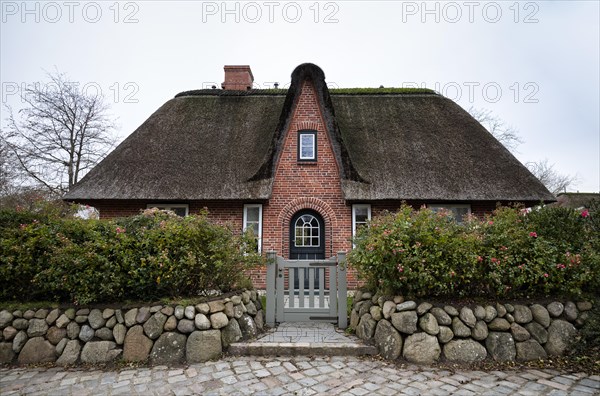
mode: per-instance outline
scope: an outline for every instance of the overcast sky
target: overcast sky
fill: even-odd
[[[547,159],[560,172],[579,176],[574,191],[600,191],[600,30],[599,1],[463,1],[451,2],[375,1],[292,2],[280,1],[234,2],[172,1],[90,2],[82,1],[26,2],[1,0],[1,56],[2,103],[18,108],[20,104],[18,93],[24,85],[44,80],[45,71],[60,70],[89,89],[100,89],[111,105],[112,113],[117,117],[120,137],[129,135],[160,106],[180,91],[221,85],[224,65],[247,64],[251,66],[257,88],[269,88],[274,81],[286,85],[294,68],[305,61],[315,63],[323,69],[331,87],[423,86],[434,89],[466,108],[487,109],[517,129],[524,141],[515,155],[523,162]]]

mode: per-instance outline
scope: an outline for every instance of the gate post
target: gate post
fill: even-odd
[[[276,291],[275,287],[276,285],[277,259],[275,251],[267,251],[267,267],[266,290],[266,324],[271,327],[275,327],[275,307]]]
[[[346,252],[338,252],[337,259],[337,271],[338,283],[337,281],[338,288],[337,292],[338,308],[338,327],[341,329],[346,329],[348,324],[347,309],[347,286],[346,269],[347,265],[346,260]]]

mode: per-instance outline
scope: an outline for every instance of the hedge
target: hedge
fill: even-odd
[[[354,242],[356,247],[349,255],[349,263],[359,270],[359,276],[372,288],[387,294],[401,294],[419,297],[462,297],[490,296],[510,298],[552,295],[578,296],[596,293],[600,284],[600,233],[598,203],[593,210],[582,211],[559,207],[546,207],[530,210],[514,207],[500,207],[492,214],[483,218],[469,216],[459,225],[448,212],[434,212],[426,208],[415,210],[405,204],[397,213],[386,213],[373,219],[370,224],[359,231]]]
[[[244,270],[262,261],[260,256],[251,251],[252,239],[250,235],[237,235],[228,227],[211,223],[205,213],[182,218],[169,211],[150,209],[136,216],[114,220],[88,220],[51,214],[10,211],[0,211],[0,300],[17,300],[21,301],[48,300],[82,304],[123,300],[149,300],[165,297],[194,296],[207,291],[229,291],[242,281]]]

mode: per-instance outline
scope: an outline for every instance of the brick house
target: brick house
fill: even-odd
[[[519,202],[529,205],[556,200],[531,173],[470,115],[454,102],[430,90],[418,89],[328,89],[323,71],[314,64],[302,64],[293,71],[289,89],[252,90],[253,76],[249,66],[225,66],[225,81],[221,88],[183,92],[167,102],[66,194],[65,200],[88,204],[97,208],[102,218],[134,215],[149,207],[170,208],[182,215],[194,213],[206,207],[214,221],[233,224],[239,231],[250,226],[256,231],[260,251],[276,250],[279,255],[291,258],[327,258],[352,247],[351,239],[357,227],[384,210],[395,210],[404,201],[416,208],[425,205],[452,210],[458,218],[467,213],[482,215],[492,211],[499,204]],[[258,270],[252,276],[256,287],[264,289],[264,270]],[[356,287],[355,276],[349,271],[348,287]]]

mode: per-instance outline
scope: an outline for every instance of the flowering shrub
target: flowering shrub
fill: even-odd
[[[519,208],[502,207],[483,219],[471,215],[460,225],[453,221],[448,213],[435,213],[428,209],[415,210],[403,205],[397,213],[386,213],[372,220],[369,226],[360,230],[355,241],[356,246],[349,256],[349,260],[371,287],[388,294],[400,293],[415,296],[467,296],[494,295],[500,297],[558,294],[579,295],[586,292],[595,292],[600,284],[600,261],[598,237],[590,225],[595,216],[593,211],[585,212],[563,208],[547,207],[529,212]]]
[[[231,229],[210,222],[205,213],[181,218],[170,212],[150,209],[135,217],[106,221],[56,217],[31,217],[32,221],[2,228],[0,239],[0,300],[31,300],[42,299],[74,302],[82,304],[101,301],[105,302],[126,299],[148,300],[166,296],[190,296],[211,290],[229,291],[240,280],[245,269],[260,262],[260,256],[255,253],[244,251],[243,246],[249,246],[249,235],[236,236]],[[12,215],[20,220],[31,218],[13,211]],[[0,218],[10,218],[12,213],[0,212]]]

